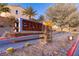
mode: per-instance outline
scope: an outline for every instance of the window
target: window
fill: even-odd
[[[18,14],[18,10],[16,10],[16,14]]]

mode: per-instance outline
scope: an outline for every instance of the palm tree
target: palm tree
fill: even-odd
[[[29,7],[23,11],[23,14],[30,17],[29,18],[31,21],[32,17],[34,17],[36,14],[36,10],[34,10],[31,6]]]
[[[45,18],[44,17],[43,15],[40,15],[38,19],[39,22],[43,22]]]
[[[10,9],[6,6],[9,4],[4,3],[0,3],[0,13],[3,12],[10,12]]]

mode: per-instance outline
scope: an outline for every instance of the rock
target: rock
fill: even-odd
[[[56,56],[58,53],[57,51],[53,51],[53,52]]]

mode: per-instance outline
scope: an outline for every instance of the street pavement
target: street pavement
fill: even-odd
[[[38,40],[34,39],[32,40],[23,41],[21,42],[13,43],[8,40],[2,41],[0,41],[0,53],[3,52],[5,52],[7,48],[12,47],[17,49],[18,48],[22,48],[23,47],[25,43],[29,43],[34,44],[38,42]]]
[[[77,47],[73,55],[74,56],[79,56],[79,42],[77,46]]]
[[[79,56],[79,34],[78,37],[76,41],[77,42],[78,42],[76,46],[76,48],[74,52],[73,56]]]

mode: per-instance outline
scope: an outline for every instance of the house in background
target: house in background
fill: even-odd
[[[7,6],[10,10],[10,12],[5,12],[7,13],[3,12],[1,13],[0,16],[5,17],[13,16],[17,19],[18,18],[22,18],[27,19],[29,18],[25,15],[23,15],[23,13],[24,9],[21,7],[19,6],[9,5]]]

